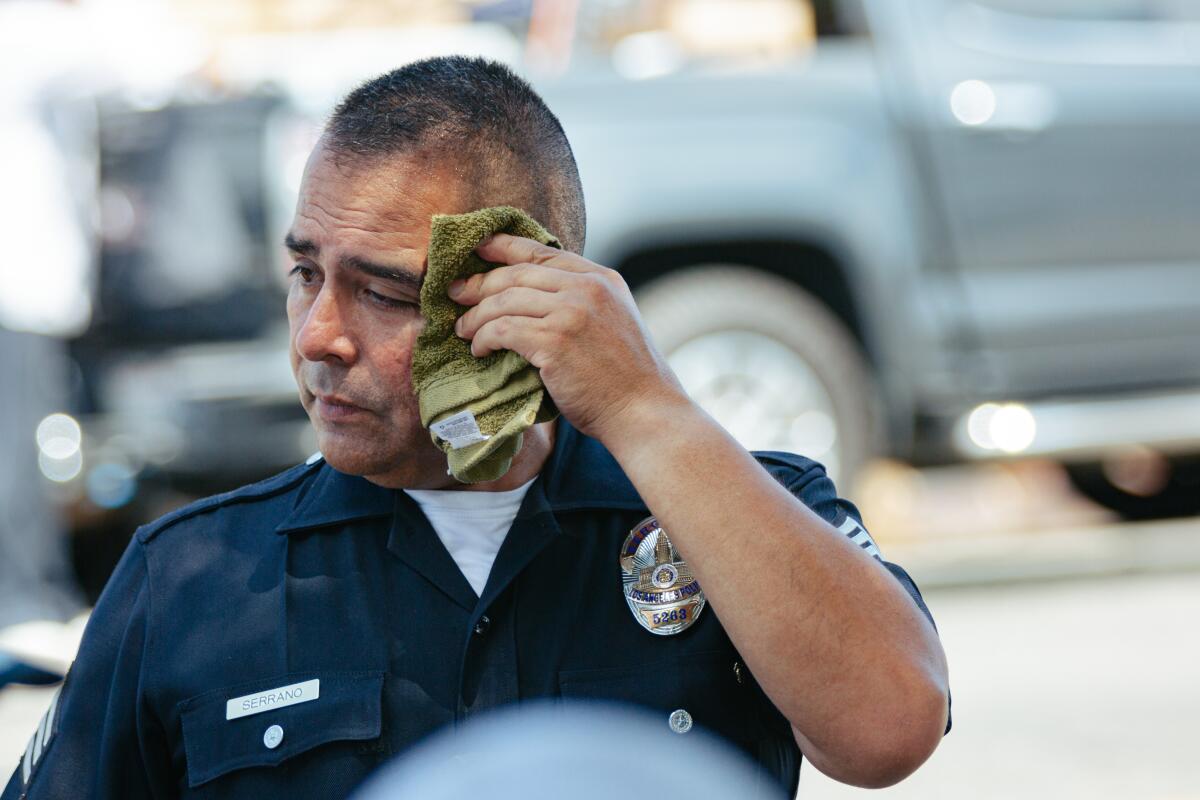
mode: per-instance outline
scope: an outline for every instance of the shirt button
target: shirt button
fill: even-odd
[[[678,709],[670,714],[668,722],[671,730],[679,734],[687,733],[693,726],[693,719],[689,712],[684,709]]]
[[[474,633],[477,635],[484,635],[490,626],[490,618],[486,615],[482,615],[474,626]]]
[[[284,733],[281,725],[275,724],[267,728],[263,736],[263,743],[269,749],[274,749],[279,746],[283,738]]]

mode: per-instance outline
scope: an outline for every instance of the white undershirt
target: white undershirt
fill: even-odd
[[[419,505],[440,539],[477,595],[481,596],[497,554],[515,518],[525,495],[535,478],[512,490],[498,492],[443,490],[405,490]]]

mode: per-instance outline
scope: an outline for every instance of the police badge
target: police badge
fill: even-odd
[[[631,531],[622,548],[620,559],[624,594],[635,619],[646,629],[655,635],[671,635],[679,633],[694,624],[706,604],[705,596],[689,567],[680,557],[654,516],[650,516]]]

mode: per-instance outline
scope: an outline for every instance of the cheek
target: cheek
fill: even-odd
[[[375,356],[372,360],[376,366],[375,371],[381,383],[391,387],[393,391],[400,391],[405,398],[411,395],[411,372],[412,356],[420,326],[417,322],[405,321],[397,323],[398,327],[385,337],[380,337],[375,343],[373,348]]]
[[[398,384],[404,391],[406,396],[412,395],[412,382],[411,375],[412,355],[415,342],[415,337],[413,342],[398,350],[390,367],[393,373],[398,379]]]

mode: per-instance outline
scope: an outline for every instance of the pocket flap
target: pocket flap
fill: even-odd
[[[184,700],[180,705],[189,786],[193,788],[229,772],[246,767],[273,766],[324,743],[341,740],[367,740],[380,736],[383,671],[357,672],[322,672],[292,673],[218,689]]]
[[[738,656],[731,652],[709,652],[686,655],[625,667],[559,671],[559,692],[564,698],[596,700],[632,704],[661,712],[665,729],[672,711],[685,710],[697,725],[719,732],[727,738],[738,740],[744,738],[745,697],[734,668]]]

